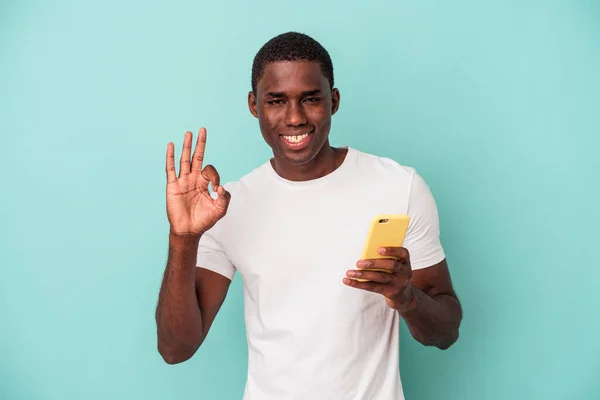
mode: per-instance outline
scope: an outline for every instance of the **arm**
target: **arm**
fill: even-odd
[[[206,337],[211,326],[226,296],[231,281],[227,278],[214,272],[195,266],[199,236],[180,236],[171,234],[169,240],[169,255],[160,292],[156,315],[158,342],[158,351],[167,363],[173,364],[185,361],[193,356]]]
[[[418,270],[413,272],[410,263],[408,251],[404,248],[385,248],[385,255],[396,259],[362,260],[357,263],[359,270],[349,270],[343,282],[349,286],[382,294],[385,298],[387,304],[398,311],[406,322],[411,333],[415,339],[424,345],[437,347],[443,350],[448,349],[458,338],[462,312],[460,304],[453,290],[447,265],[445,260],[431,267]],[[386,270],[390,272],[369,271],[369,269]],[[356,278],[363,279],[367,282],[358,282]]]
[[[459,328],[462,318],[462,309],[459,301],[453,289],[446,260],[443,261],[431,267],[413,271],[411,287],[412,287],[412,295],[408,293],[411,299],[405,309],[399,310],[414,338],[424,345],[437,347],[443,350],[448,349],[459,337]]]
[[[170,142],[167,147],[166,164],[167,185],[166,192],[167,215],[170,225],[168,260],[161,287],[156,313],[158,351],[167,363],[172,364],[183,362],[193,356],[205,338],[212,323],[225,298],[230,282],[228,278],[196,266],[199,244],[203,233],[208,231],[226,214],[230,200],[230,195],[220,184],[220,178],[215,168],[209,165],[202,169],[206,139],[206,131],[203,127],[199,133],[194,154],[191,154],[192,140],[192,132],[186,132],[180,163],[180,174],[176,175],[174,156],[174,145]],[[217,194],[217,199],[213,198],[208,190],[209,183]]]
[[[386,289],[387,304],[398,310],[405,321],[413,337],[422,344],[447,350],[458,338],[462,315],[462,309],[453,288],[448,267],[439,237],[439,221],[436,203],[428,186],[421,176],[415,174],[411,188],[407,213],[412,217],[404,242],[404,249],[389,249],[389,255],[397,257],[397,262],[389,265],[391,269],[396,271],[396,275],[391,281],[383,280],[385,282],[391,282],[394,287]]]

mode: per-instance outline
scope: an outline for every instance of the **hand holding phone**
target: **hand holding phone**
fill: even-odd
[[[361,260],[391,259],[395,257],[385,256],[378,253],[378,249],[382,247],[402,247],[408,226],[411,218],[405,214],[382,214],[376,216],[372,219],[366,240],[363,249]],[[379,269],[365,268],[372,271],[390,272],[390,271]],[[357,281],[364,282],[364,279],[356,279]]]

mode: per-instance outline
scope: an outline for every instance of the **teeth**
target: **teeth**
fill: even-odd
[[[308,134],[302,134],[304,135],[292,136],[283,136],[286,140],[292,143],[298,143],[300,142],[308,136]]]

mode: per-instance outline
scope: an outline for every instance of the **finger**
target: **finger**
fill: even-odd
[[[378,253],[383,256],[388,256],[394,258],[400,262],[405,263],[409,263],[409,253],[407,249],[403,247],[382,247],[378,249]]]
[[[174,183],[177,179],[174,158],[174,144],[170,142],[168,144],[166,158],[166,167],[167,183]]]
[[[191,170],[193,172],[198,172],[202,170],[203,161],[204,159],[204,155],[206,144],[206,128],[201,128],[199,132],[193,156]]]
[[[395,267],[394,274],[403,277],[410,279],[412,278],[412,269],[409,263],[395,262]]]
[[[183,145],[182,154],[180,160],[180,168],[179,175],[180,177],[186,175],[190,173],[190,167],[191,163],[190,159],[191,153],[192,133],[188,131],[185,133]]]
[[[392,273],[380,271],[358,270],[349,270],[346,272],[346,276],[352,279],[359,279],[372,282],[385,284],[392,285],[396,285],[398,276]]]
[[[217,198],[215,201],[216,205],[221,211],[226,212],[228,208],[229,202],[230,204],[231,194],[227,191],[225,190],[223,186],[219,186],[217,190]]]
[[[396,260],[394,259],[367,259],[365,260],[360,260],[356,263],[357,269],[374,270],[380,270],[386,272],[390,272],[388,273],[394,272],[395,268]]]
[[[210,165],[207,165],[201,172],[202,176],[207,180],[210,181],[213,191],[217,191],[219,187],[220,183],[220,177],[217,171],[214,166]]]
[[[343,282],[345,285],[359,289],[377,293],[382,294],[388,291],[391,287],[391,285],[379,283],[371,281],[363,282],[357,281],[353,279],[347,278],[343,278]]]

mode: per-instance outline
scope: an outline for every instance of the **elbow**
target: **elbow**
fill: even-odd
[[[435,345],[438,349],[442,350],[446,350],[450,348],[457,341],[459,337],[459,333],[458,330],[456,330],[446,337],[445,340],[441,341]]]
[[[195,353],[199,347],[200,343],[196,346],[191,347],[187,346],[167,346],[158,344],[158,351],[161,356],[166,363],[170,365],[180,364],[190,359]]]
[[[160,353],[163,359],[167,364],[172,365],[182,363],[186,361],[191,358],[192,355],[188,354],[184,354],[172,352],[163,352],[165,351],[161,352]]]

